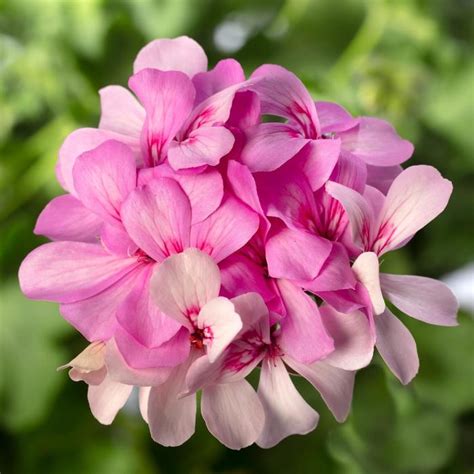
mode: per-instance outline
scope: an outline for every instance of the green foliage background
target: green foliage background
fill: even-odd
[[[279,63],[299,74],[315,97],[341,102],[353,113],[381,116],[393,121],[401,134],[417,144],[413,163],[433,164],[456,185],[454,194],[446,212],[413,240],[408,247],[386,258],[384,270],[438,277],[474,260],[472,238],[474,158],[474,60],[472,54],[474,4],[468,0],[171,0],[106,1],[0,0],[0,265],[1,269],[0,312],[0,472],[5,473],[91,474],[152,473],[323,473],[360,474],[473,473],[474,423],[473,315],[461,314],[459,328],[430,327],[401,315],[417,339],[422,368],[415,382],[404,389],[377,360],[358,374],[352,414],[345,424],[339,427],[316,394],[303,381],[297,381],[306,397],[321,413],[320,425],[312,435],[290,438],[268,452],[254,447],[240,452],[229,451],[212,438],[200,423],[195,437],[181,448],[163,449],[151,441],[146,428],[132,408],[120,414],[111,427],[101,427],[88,412],[85,386],[68,381],[66,373],[56,373],[54,369],[80,351],[85,344],[59,316],[56,305],[27,301],[19,292],[16,277],[18,266],[25,254],[44,240],[31,234],[35,219],[48,200],[61,192],[53,174],[57,151],[64,137],[76,127],[96,125],[99,112],[97,89],[111,83],[126,85],[135,53],[150,39],[187,34],[198,40],[207,50],[211,65],[221,58],[234,55],[249,72],[263,62]]]

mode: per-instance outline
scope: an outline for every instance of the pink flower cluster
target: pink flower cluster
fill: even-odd
[[[414,234],[445,210],[453,185],[431,166],[400,167],[413,154],[412,144],[400,138],[388,122],[370,117],[353,117],[337,103],[315,102],[296,75],[277,65],[262,65],[247,80],[239,63],[227,58],[208,71],[206,54],[192,38],[154,40],[138,53],[128,88],[112,85],[101,90],[101,118],[98,128],[78,129],[67,137],[58,155],[57,178],[67,193],[52,200],[40,215],[34,231],[53,240],[28,254],[19,271],[21,290],[30,298],[59,302],[61,313],[91,344],[69,364],[71,379],[86,381],[91,412],[101,423],[110,424],[137,386],[140,409],[155,441],[168,447],[183,444],[194,433],[199,390],[201,414],[210,432],[229,448],[238,449],[254,443],[268,449],[289,435],[308,433],[317,426],[319,414],[302,398],[291,379],[302,375],[318,392],[339,422],[348,416],[356,371],[371,362],[375,346],[392,372],[406,385],[416,374],[419,364],[415,342],[408,330],[386,307],[387,300],[411,317],[433,324],[451,326],[456,324],[457,301],[443,283],[424,277],[379,273],[380,257],[406,244]],[[245,379],[254,370],[260,375],[257,390]]]

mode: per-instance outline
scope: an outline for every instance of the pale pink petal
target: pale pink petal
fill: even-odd
[[[189,335],[189,331],[183,327],[170,339],[159,346],[153,347],[148,347],[140,342],[125,328],[121,324],[117,324],[114,336],[117,346],[124,359],[129,366],[135,369],[149,369],[174,367],[184,362],[188,358],[190,349]]]
[[[101,341],[95,341],[87,346],[85,349],[68,363],[57,368],[57,372],[69,367],[73,369],[70,372],[71,379],[75,381],[80,380],[86,380],[88,374],[94,376],[103,370],[105,361],[105,349],[106,351],[105,343]],[[91,382],[87,381],[85,382],[89,384]],[[102,378],[99,383],[104,379]]]
[[[142,251],[156,261],[160,262],[170,255],[180,252],[189,246],[189,237],[191,221],[191,209],[189,200],[180,186],[176,181],[166,178],[157,178],[141,188],[132,192],[122,206],[121,213],[123,223],[129,235]]]
[[[118,258],[105,252],[100,245],[76,242],[53,242],[41,246],[31,252],[22,263],[19,270],[19,278],[22,291],[29,298],[67,303],[82,300],[97,294],[106,289],[137,266],[136,258]]]
[[[165,72],[154,69],[144,69],[132,76],[129,80],[129,86],[137,96],[145,108],[146,112],[146,119],[141,138],[141,145],[145,163],[148,166],[156,165],[165,159],[170,141],[176,136],[192,109],[195,93],[194,88],[189,78],[181,72]]]
[[[320,132],[320,127],[315,105],[310,95],[301,81],[294,74],[280,66],[267,64],[256,69],[250,78],[256,80],[252,88],[259,94],[262,105],[262,112],[265,114],[276,115],[288,118],[297,124],[302,134],[307,138],[316,139]]]
[[[146,116],[145,111],[133,95],[124,87],[112,85],[103,88],[99,91],[101,104],[101,116],[98,128],[111,131],[132,137],[139,141],[141,132]]]
[[[278,343],[282,350],[291,357],[296,360],[303,363],[310,363],[322,359],[334,350],[334,344],[332,339],[329,335],[324,326],[320,316],[318,306],[301,288],[290,282],[285,280],[278,280],[278,286],[287,311],[287,315],[281,322],[281,332],[278,338]]]
[[[203,306],[198,315],[196,321],[196,325],[204,334],[204,344],[206,345],[208,357],[211,363],[215,361],[232,341],[242,328],[242,322],[239,315],[235,311],[233,303],[225,297],[218,297],[209,301]]]
[[[196,74],[193,78],[193,83],[196,89],[196,105],[216,93],[232,85],[245,81],[245,75],[241,65],[235,59],[225,59],[220,61],[219,61],[213,69],[207,72],[203,72]]]
[[[133,388],[132,386],[119,383],[113,381],[107,376],[100,385],[89,385],[88,390],[88,399],[90,408],[93,415],[101,424],[108,425],[112,423],[119,410],[124,406],[130,395]]]
[[[141,186],[158,177],[172,178],[178,182],[185,192],[189,199],[192,211],[192,224],[197,223],[202,221],[218,208],[222,200],[224,193],[222,175],[215,169],[209,168],[199,173],[178,173],[171,168],[168,163],[164,163],[155,167],[140,170],[138,178],[138,185]]]
[[[74,187],[79,198],[85,206],[111,224],[120,224],[120,209],[123,202],[136,186],[136,167],[133,154],[127,146],[114,140],[105,142],[94,149],[84,153],[77,158],[73,170]]]
[[[315,104],[318,116],[321,126],[321,133],[332,133],[344,131],[354,127],[360,123],[358,119],[354,118],[341,106],[335,103],[322,101],[317,101]]]
[[[409,141],[400,138],[392,126],[386,121],[370,117],[360,117],[358,126],[344,132],[342,132],[338,135],[341,139],[343,149],[352,153],[363,160],[368,164],[378,166],[391,166],[400,164],[410,158],[413,153],[414,147]]]
[[[229,153],[233,146],[235,141],[234,136],[231,131],[224,127],[215,126],[213,127],[201,127],[191,131],[184,141],[173,141],[170,145],[168,156],[168,160],[173,169],[178,170],[190,168],[196,168],[205,165],[209,165],[213,166],[217,165],[222,157]]]
[[[286,437],[295,434],[307,434],[315,428],[319,419],[318,413],[310,407],[297,391],[281,359],[263,359],[258,390],[258,394],[265,413],[265,424],[262,432],[257,440],[257,445],[263,448],[273,447]]]
[[[376,346],[380,354],[392,372],[402,383],[406,385],[414,378],[418,371],[419,367],[419,362],[415,340],[409,331],[398,318],[393,315],[387,308],[385,312],[379,315],[375,318],[376,332]]]
[[[55,198],[48,203],[39,216],[34,229],[34,233],[38,235],[43,235],[52,240],[91,242],[97,242],[99,238],[101,228],[103,221],[95,214],[81,204],[81,202],[71,195],[63,195]]]
[[[384,206],[379,217],[378,234],[372,249],[379,255],[397,247],[403,242],[429,223],[444,210],[449,200],[452,190],[452,183],[448,180],[443,178],[439,172],[433,167],[424,165],[418,165],[406,169],[395,178],[388,192]]]
[[[180,254],[171,256],[157,267],[151,279],[150,291],[154,302],[162,312],[186,326],[192,331],[193,327],[190,323],[190,318],[195,318],[203,306],[209,301],[218,296],[220,287],[220,275],[218,267],[208,255],[191,247]]]
[[[325,239],[303,230],[295,230],[281,227],[269,237],[266,246],[266,251],[269,275],[275,278],[286,278],[296,280],[312,280],[317,276],[330,253],[332,248],[331,243]]]
[[[380,275],[382,291],[393,304],[408,315],[412,317],[431,324],[446,326],[456,326],[458,323],[456,318],[459,306],[455,296],[452,292],[444,283],[430,278],[417,276],[405,275],[382,274]]]
[[[377,255],[372,252],[363,252],[354,262],[352,268],[358,279],[365,287],[370,297],[374,313],[375,315],[382,313],[385,309],[385,304],[382,293],[380,284],[379,267],[379,261]]]
[[[307,144],[311,141],[298,133],[294,128],[289,125],[281,123],[262,123],[246,131],[247,138],[247,142],[242,151],[240,158],[243,163],[248,166],[252,172],[267,171],[272,171],[278,168],[292,158]]]
[[[193,226],[191,230],[191,245],[192,245],[207,253],[218,263],[245,245],[256,232],[259,225],[259,216],[247,206],[240,201],[228,195],[223,201],[219,208],[205,220]]]
[[[144,267],[140,266],[127,274],[107,288],[96,294],[86,299],[71,303],[60,305],[60,312],[64,318],[70,323],[89,340],[107,340],[113,336],[117,324],[116,317],[117,308],[119,307],[135,285],[140,284],[145,274]]]
[[[186,362],[176,368],[166,382],[160,385],[151,388],[148,403],[148,418],[151,435],[153,440],[164,446],[179,446],[189,439],[193,434],[195,430],[196,406],[196,397],[194,394],[183,397],[178,397],[185,389],[185,377],[190,365],[193,361],[195,357],[191,356]]]
[[[82,128],[76,130],[67,136],[59,151],[59,158],[56,167],[56,173],[58,181],[64,189],[75,195],[73,175],[73,170],[76,159],[83,153],[92,149],[109,140],[116,140],[130,147],[138,164],[140,161],[140,139],[134,138],[106,130],[101,130],[93,128]]]
[[[172,39],[158,39],[151,42],[141,49],[134,62],[134,72],[136,73],[142,69],[149,68],[158,69],[164,71],[180,71],[192,77],[196,74],[207,70],[207,58],[205,53],[201,46],[194,40],[186,36],[182,36]]]
[[[221,384],[208,386],[203,391],[201,402],[201,412],[209,431],[226,447],[239,450],[252,444],[257,440],[263,428],[265,420],[263,408],[259,398],[250,384],[245,380],[228,384]]]
[[[342,204],[348,216],[351,225],[352,237],[356,245],[366,250],[370,250],[370,243],[375,225],[375,217],[372,212],[371,208],[367,203],[363,196],[356,191],[348,187],[332,181],[329,181],[326,185],[326,190],[331,196]]]
[[[333,414],[337,421],[344,422],[349,414],[351,405],[356,371],[348,371],[334,367],[324,362],[316,362],[310,365],[301,364],[290,358],[284,356],[284,361],[293,369],[311,383],[313,386],[321,395],[326,404]]]
[[[145,369],[136,369],[129,366],[118,349],[114,339],[108,341],[105,356],[105,362],[107,369],[107,373],[111,380],[124,384],[136,386],[160,385],[166,381],[174,369],[170,367],[161,367]]]
[[[271,341],[270,336],[269,313],[268,309],[264,301],[260,295],[254,292],[249,292],[233,298],[231,300],[234,305],[235,310],[240,317],[243,325],[240,334],[241,335],[250,330],[251,330],[258,334],[264,344],[270,344]]]
[[[140,387],[139,390],[138,394],[139,410],[142,417],[144,421],[148,424],[148,404],[151,387]]]
[[[334,339],[335,351],[326,358],[325,362],[345,370],[357,370],[369,364],[372,359],[375,340],[367,316],[359,311],[347,314],[340,313],[329,306],[324,305],[320,308],[322,320],[331,337]]]

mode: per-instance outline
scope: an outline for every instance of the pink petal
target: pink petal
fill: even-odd
[[[67,303],[82,300],[97,294],[106,289],[136,267],[137,263],[135,258],[118,258],[107,253],[99,245],[75,242],[53,242],[41,246],[31,252],[22,263],[19,272],[20,285],[23,292],[29,298]]]
[[[132,241],[122,223],[118,223],[116,224],[104,224],[101,231],[100,238],[103,247],[109,252],[116,255],[126,257],[137,254],[138,248],[136,244]]]
[[[111,85],[103,88],[99,91],[101,103],[101,116],[98,128],[111,131],[132,137],[138,142],[145,119],[145,111],[133,95],[124,87]]]
[[[129,78],[129,86],[137,96],[145,108],[146,112],[146,119],[141,138],[141,143],[145,164],[152,167],[165,159],[169,144],[179,131],[192,109],[195,93],[194,88],[189,78],[181,72],[165,72],[154,69],[144,69]]]
[[[275,290],[269,279],[264,276],[265,269],[256,262],[251,259],[241,255],[235,254],[222,261],[220,265],[222,285],[221,292],[223,296],[231,297],[234,295],[240,295],[250,292],[257,292],[265,301],[269,301],[275,297]]]
[[[374,313],[375,315],[382,313],[385,309],[385,304],[380,286],[379,265],[379,261],[377,255],[372,252],[365,252],[360,254],[353,264],[352,268],[358,279],[364,286],[369,294]]]
[[[177,334],[181,326],[178,322],[162,313],[154,303],[150,300],[150,278],[154,265],[146,265],[146,269],[140,282],[131,290],[129,294],[118,308],[117,313],[117,319],[123,328],[141,344],[148,348],[152,348],[157,347],[168,341]]]
[[[349,414],[351,405],[356,371],[348,371],[334,367],[324,362],[316,362],[310,365],[303,364],[299,363],[288,357],[284,357],[284,361],[293,369],[311,383],[313,386],[321,395],[326,404],[333,414],[338,422],[344,422]]]
[[[354,119],[343,107],[335,103],[322,101],[317,101],[315,104],[318,116],[321,126],[321,133],[332,133],[345,131],[359,124],[359,119]]]
[[[174,369],[169,367],[162,367],[146,369],[135,369],[128,365],[118,349],[114,340],[107,341],[107,347],[105,357],[105,362],[109,378],[114,381],[124,384],[136,386],[160,385],[167,380]]]
[[[172,338],[158,346],[154,347],[148,347],[140,342],[125,328],[120,324],[118,324],[115,331],[114,336],[117,346],[124,359],[129,366],[135,369],[149,369],[174,367],[182,363],[188,358],[190,349],[189,336],[189,332],[186,328],[182,328]]]
[[[197,317],[196,324],[198,328],[204,331],[205,336],[204,343],[207,348],[207,354],[211,363],[215,361],[232,341],[242,328],[242,322],[239,315],[235,312],[235,308],[231,301],[223,297],[217,297],[207,302],[202,308]],[[207,335],[208,331],[211,334]]]
[[[265,171],[272,171],[278,168],[295,156],[310,140],[300,135],[292,126],[281,123],[264,123],[247,130],[247,142],[241,153],[241,160],[252,172]]]
[[[241,65],[235,59],[225,59],[220,61],[219,61],[213,69],[207,72],[203,72],[196,74],[193,78],[193,83],[196,89],[196,104],[199,103],[218,92],[232,85],[245,81],[245,75]]]
[[[133,154],[127,146],[117,141],[107,141],[96,148],[79,156],[76,160],[73,171],[74,187],[79,198],[85,206],[111,224],[120,224],[120,209],[123,202],[136,186],[136,167]]]
[[[179,394],[185,390],[185,376],[190,364],[195,359],[191,356],[186,362],[176,368],[166,382],[160,385],[151,388],[148,403],[148,417],[150,430],[153,440],[164,446],[179,446],[189,439],[193,434],[195,430],[196,406],[196,396],[193,394],[186,397],[179,398]]]
[[[240,335],[242,335],[247,331],[251,330],[258,334],[262,341],[266,344],[270,344],[271,342],[270,336],[269,313],[268,309],[264,301],[260,295],[254,292],[249,292],[232,298],[232,302],[238,315],[239,315],[243,325]]]
[[[398,308],[410,316],[430,324],[445,326],[456,326],[458,323],[456,319],[459,305],[453,293],[444,283],[430,278],[417,276],[405,275],[394,275],[381,273],[380,277],[383,292],[390,301]]]
[[[370,117],[360,117],[358,126],[344,132],[342,132],[338,135],[342,140],[342,145],[343,149],[352,153],[363,160],[368,164],[378,166],[391,166],[400,164],[410,158],[413,153],[414,147],[409,141],[401,139],[391,125],[386,121]]]
[[[265,359],[262,363],[262,367],[258,389],[258,394],[265,413],[265,424],[262,432],[257,441],[257,445],[263,448],[273,447],[286,437],[295,434],[307,434],[315,428],[319,419],[319,414],[308,405],[295,388],[281,359]]]
[[[172,39],[158,39],[151,42],[141,49],[136,58],[134,64],[134,73],[146,68],[158,69],[164,71],[181,71],[191,77],[198,73],[203,72],[207,70],[207,58],[205,53],[201,46],[194,40],[186,36],[182,36]]]
[[[189,245],[189,236],[191,221],[191,209],[189,200],[177,182],[167,178],[157,178],[146,185],[132,192],[122,206],[121,213],[123,223],[129,235],[139,248],[156,261],[160,262],[170,255],[181,251]]]
[[[227,126],[236,128],[240,130],[244,130],[260,122],[260,101],[257,94],[249,90],[244,91],[240,91],[236,93],[234,99],[229,117],[226,123]]]
[[[261,100],[263,113],[285,117],[298,124],[301,133],[307,138],[316,139],[320,133],[320,127],[314,103],[310,95],[301,81],[294,74],[280,66],[268,64],[258,67],[250,77],[257,81],[252,87],[259,95]]]
[[[124,276],[109,287],[90,297],[76,302],[61,305],[60,310],[63,317],[69,322],[90,341],[101,340],[107,340],[113,336],[117,324],[116,317],[117,308],[119,307],[135,285],[139,284],[144,277],[145,269],[141,265],[129,272]]]
[[[266,250],[269,274],[274,278],[285,278],[295,280],[312,280],[317,276],[330,253],[332,248],[331,243],[327,240],[305,231],[295,230],[281,227],[271,235],[267,241]]]
[[[317,139],[310,142],[300,153],[301,159],[304,161],[303,170],[307,176],[313,192],[319,189],[327,182],[340,158],[341,144],[340,139]]]
[[[235,383],[214,385],[209,386],[204,389],[201,401],[201,412],[208,429],[222,444],[231,449],[241,449],[254,443],[260,435],[265,422],[263,408],[257,395],[251,385],[245,379]]]
[[[362,194],[366,188],[367,176],[367,165],[360,159],[350,153],[342,152],[340,155],[336,165],[331,175],[330,180],[348,187]]]
[[[153,179],[161,177],[174,179],[178,182],[185,192],[189,199],[192,211],[192,223],[197,223],[202,221],[218,208],[222,200],[224,194],[222,177],[218,170],[208,168],[204,172],[188,174],[184,172],[179,174],[171,168],[168,163],[164,163],[155,167],[141,170],[138,177],[138,187],[146,184]]]
[[[233,146],[235,139],[231,131],[224,127],[201,127],[191,131],[185,140],[180,142],[172,141],[168,154],[168,160],[173,169],[178,170],[190,168],[196,168],[205,165],[209,165],[213,166],[217,165],[222,157],[229,153]]]
[[[213,95],[199,104],[192,111],[181,131],[178,138],[182,140],[186,139],[192,131],[202,127],[222,126],[229,119],[235,96],[240,90],[246,87],[249,83],[241,83],[229,87]]]
[[[403,171],[402,167],[398,165],[387,167],[377,166],[373,166],[367,165],[367,184],[372,186],[380,190],[383,194],[387,193],[394,179]]]
[[[53,240],[92,242],[97,242],[99,237],[102,221],[98,216],[83,206],[80,201],[70,195],[63,195],[55,198],[48,203],[39,216],[34,229],[34,233],[38,235],[43,235]]]
[[[334,243],[332,247],[329,255],[320,269],[319,274],[311,281],[305,281],[301,282],[305,288],[317,294],[325,292],[340,290],[354,289],[357,283],[350,265],[350,261],[346,249],[339,243]]]
[[[334,339],[335,351],[326,358],[325,362],[345,370],[357,370],[369,364],[372,359],[375,341],[370,326],[368,319],[362,312],[358,311],[348,314],[339,313],[329,306],[322,306],[320,309],[322,319],[325,326],[330,335]]]
[[[354,243],[365,250],[369,250],[371,240],[375,225],[375,217],[370,207],[367,203],[363,196],[356,191],[333,181],[329,181],[326,185],[326,190],[332,197],[340,202],[348,215],[351,226],[352,236]]]
[[[217,210],[206,219],[200,223],[193,225],[191,232],[191,245],[194,246],[207,253],[218,263],[245,245],[256,232],[259,225],[259,220],[258,215],[247,206],[236,199],[228,195]]]
[[[452,183],[448,180],[443,178],[439,172],[433,167],[424,165],[418,165],[406,169],[394,180],[388,192],[384,206],[379,217],[378,234],[373,246],[374,251],[380,255],[389,250],[396,248],[430,222],[445,209],[452,191]]]
[[[292,283],[284,280],[278,280],[278,286],[287,311],[287,316],[281,321],[281,332],[278,341],[278,343],[282,350],[292,358],[303,363],[310,363],[323,358],[329,354],[334,350],[334,344],[332,339],[327,332],[321,319],[317,305],[303,290]]]
[[[405,385],[409,383],[414,378],[418,371],[419,367],[419,362],[415,340],[409,331],[398,318],[396,318],[387,308],[385,312],[375,318],[377,339],[376,346],[380,354],[395,376]]]
[[[101,424],[110,425],[113,421],[119,410],[124,406],[130,395],[133,387],[132,386],[119,383],[113,381],[107,376],[101,384],[97,385],[89,385],[88,392],[88,399],[91,411],[93,415]]]
[[[262,207],[255,180],[248,167],[234,160],[229,160],[227,168],[227,177],[231,188],[236,197],[246,204],[258,214],[260,218],[260,226],[264,228],[263,232],[266,233],[270,226],[269,222]]]
[[[209,256],[196,249],[190,248],[180,254],[171,256],[156,268],[151,280],[150,292],[153,300],[160,310],[167,315],[192,330],[189,318],[196,316],[206,303],[218,296],[220,287],[220,275],[218,267]]]
[[[73,173],[74,164],[78,156],[85,152],[93,149],[105,142],[109,140],[116,140],[130,147],[138,163],[140,156],[140,141],[136,138],[131,137],[106,130],[102,130],[91,128],[82,128],[76,130],[67,136],[59,151],[59,157],[56,169],[57,178],[63,188],[74,195],[76,195],[74,186]]]

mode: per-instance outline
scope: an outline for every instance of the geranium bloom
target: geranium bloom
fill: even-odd
[[[385,299],[415,318],[438,325],[456,325],[457,302],[447,287],[438,281],[423,277],[379,273],[379,257],[408,243],[414,234],[444,210],[453,186],[430,166],[400,167],[413,153],[413,145],[399,136],[388,122],[370,117],[353,117],[338,104],[314,101],[300,79],[279,65],[261,65],[247,81],[239,62],[225,58],[209,71],[204,50],[191,38],[153,40],[138,53],[128,84],[132,92],[118,85],[101,89],[101,116],[98,128],[82,128],[68,135],[59,152],[57,178],[67,193],[52,200],[40,214],[34,231],[53,240],[30,252],[19,269],[20,286],[27,297],[60,303],[60,313],[91,343],[67,365],[72,380],[87,382],[90,411],[102,424],[110,424],[136,387],[139,391],[139,408],[154,441],[166,446],[179,446],[194,434],[197,406],[196,392],[201,391],[200,411],[210,432],[231,450],[255,444],[268,449],[289,435],[308,433],[317,426],[319,415],[296,390],[292,376],[303,376],[318,391],[338,421],[344,421],[349,413],[356,371],[371,363],[375,346],[401,383],[408,383],[417,372],[419,363],[414,339],[402,323],[386,308]],[[260,373],[257,391],[246,379],[254,370]]]

